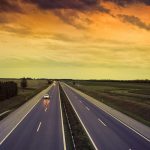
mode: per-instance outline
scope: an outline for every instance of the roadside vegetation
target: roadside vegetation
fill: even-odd
[[[67,150],[85,150],[94,150],[94,148],[86,133],[79,120],[74,111],[61,86],[59,86],[60,90],[60,94],[61,98],[62,108],[63,116],[64,120],[65,136],[67,143]],[[75,148],[74,146],[75,144]]]
[[[45,88],[49,86],[49,85],[48,81],[44,79],[43,80],[33,79],[35,80],[30,79],[26,79],[22,78],[24,79],[0,79],[0,82],[12,82],[17,85],[18,89],[17,90],[17,95],[15,95],[4,100],[0,100],[0,114],[2,114],[4,112],[9,111],[3,115],[0,115],[0,119],[2,119],[8,115],[9,113],[13,111],[26,102],[37,94],[41,91],[45,89]]]
[[[16,96],[18,93],[18,88],[16,83],[11,81],[7,82],[0,82],[0,101],[2,101],[9,98]]]
[[[149,126],[150,126],[150,82],[149,80],[139,81],[141,80],[129,81],[115,81],[107,80],[97,81],[91,80],[83,81],[85,80],[82,80],[78,81],[70,81],[65,83],[69,83],[72,86],[93,97],[99,101],[104,103],[116,109],[145,124]]]
[[[26,78],[22,78],[20,82],[21,89],[22,88],[24,89],[27,88],[28,84],[27,86],[27,79]]]

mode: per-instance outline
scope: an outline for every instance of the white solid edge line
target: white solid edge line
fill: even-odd
[[[4,111],[4,112],[0,114],[0,116],[2,116],[7,113],[13,110],[6,110],[8,111]]]
[[[141,136],[143,138],[149,142],[150,142],[150,139],[147,138],[143,135],[131,127],[127,125],[119,119],[114,116],[111,114],[107,112],[103,109],[98,106],[96,107],[98,107],[104,111],[104,112],[108,114],[115,119],[121,123],[125,126],[132,130],[133,131],[137,134]],[[95,106],[96,106],[96,105],[95,104]]]
[[[90,110],[86,105],[86,109],[89,111]]]
[[[93,104],[97,107],[104,111],[104,112],[108,114],[115,119],[127,127],[133,131],[137,134],[141,136],[143,138],[149,142],[150,142],[150,139],[149,139],[137,131],[131,127],[127,125],[119,119],[108,112],[102,108],[98,106],[94,103],[90,102],[92,101],[87,100],[88,99],[84,97],[85,99],[92,104]],[[77,92],[75,91],[76,89],[75,90],[73,88],[73,90],[77,93],[82,97],[84,96],[82,96]],[[82,93],[88,96],[88,95],[82,92],[80,93]],[[66,83],[65,85],[70,88]]]
[[[31,111],[35,106],[36,105],[38,104],[36,103],[40,103],[38,102],[42,99],[39,99],[39,101],[37,101],[25,115],[26,116],[22,117],[20,121],[16,124],[14,128],[12,128],[12,129],[0,143],[1,146],[2,144],[6,139],[15,129],[24,119]],[[51,89],[52,85],[51,86],[49,90]]]
[[[37,131],[38,132],[40,128],[42,123],[40,122],[38,126]]]
[[[29,111],[27,112],[29,113],[25,113],[27,114],[23,117],[22,118],[16,125],[6,136],[0,143],[0,146],[5,140],[14,130],[23,120],[30,112],[34,107],[36,105],[39,101],[36,103],[35,104],[35,105],[33,105]]]
[[[100,119],[97,120],[100,122],[105,126],[107,125]]]
[[[95,149],[95,150],[99,150],[98,149],[90,135],[82,121],[78,114],[71,101],[65,91],[64,89],[65,95],[66,95],[68,99],[76,114],[78,118],[86,132],[93,145]]]
[[[66,150],[66,141],[64,132],[64,128],[63,119],[64,121],[62,113],[62,108],[60,96],[60,92],[59,85],[58,85],[59,99],[60,106],[61,116],[61,122],[62,126],[63,138],[64,150]]]

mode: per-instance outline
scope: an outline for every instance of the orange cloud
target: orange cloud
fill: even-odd
[[[111,68],[115,70],[122,68],[129,70],[133,68],[138,70],[138,68],[148,70],[150,62],[149,54],[150,42],[149,19],[150,7],[145,0],[143,4],[140,0],[136,3],[127,1],[127,3],[117,3],[116,1],[106,0],[101,1],[83,0],[72,1],[63,0],[63,6],[60,1],[59,3],[48,4],[47,6],[39,1],[24,2],[20,0],[15,1],[7,0],[5,1],[0,1],[0,13],[0,45],[1,57],[0,61],[1,67],[8,68],[7,73],[11,67],[18,69],[16,67],[25,68],[30,68],[32,67],[37,69],[37,67],[44,68],[57,68],[62,71],[68,68],[71,71],[77,68],[80,70],[85,69],[86,73],[95,68],[94,73],[97,69],[100,76],[101,68],[106,71]],[[139,9],[146,11],[139,12]],[[86,76],[90,78],[90,74]],[[32,69],[29,69],[33,74]],[[51,0],[46,2],[52,2]]]

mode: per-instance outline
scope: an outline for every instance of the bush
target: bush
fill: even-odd
[[[27,79],[26,78],[22,78],[21,81],[21,83],[20,84],[23,89],[27,87]]]
[[[47,80],[47,81],[49,85],[53,83],[53,81],[51,80]]]
[[[18,94],[18,90],[17,83],[13,82],[0,82],[0,101],[4,100],[17,95]]]

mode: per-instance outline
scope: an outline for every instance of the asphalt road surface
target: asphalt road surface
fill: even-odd
[[[150,141],[144,138],[135,132],[118,121],[87,100],[74,91],[70,88],[64,84],[61,84],[64,86],[62,86],[65,92],[73,106],[81,120],[89,135],[94,145],[97,150],[150,150]]]
[[[48,108],[45,107],[42,99],[20,123],[15,129],[3,142],[0,146],[0,150],[64,150],[65,148],[62,124],[61,109],[60,105],[59,92],[58,86],[57,84],[51,88],[49,92],[49,94],[51,98]]]
[[[45,107],[42,98],[26,116],[9,135],[8,137],[4,138],[0,145],[0,150],[66,150],[63,125],[62,122],[62,115],[60,101],[60,95],[59,91],[58,84],[56,84],[50,89],[49,94],[51,99],[49,104],[47,108]],[[118,121],[95,105],[70,88],[64,84],[62,86],[68,98],[84,127],[96,150],[150,150],[150,140],[143,137],[138,134],[134,131]]]

